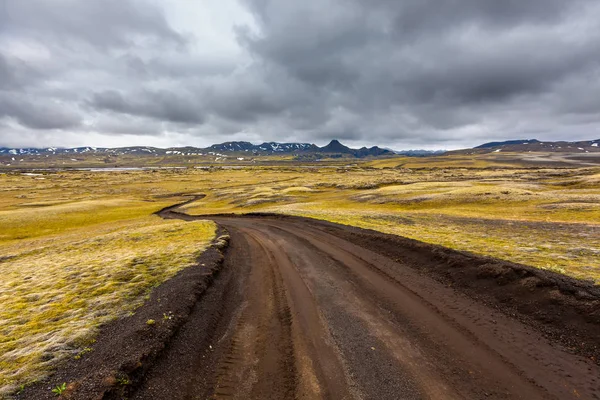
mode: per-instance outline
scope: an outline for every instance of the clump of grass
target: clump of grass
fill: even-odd
[[[215,246],[220,249],[222,249],[228,246],[230,240],[230,236],[228,235],[220,235],[215,241]]]
[[[203,221],[190,222],[165,221],[153,216],[130,221],[115,232],[97,234],[93,230],[86,235],[80,232],[77,240],[38,247],[11,248],[12,256],[0,264],[3,277],[0,286],[0,394],[17,388],[19,384],[41,378],[58,362],[68,357],[80,355],[91,342],[99,325],[112,319],[126,316],[141,304],[149,291],[182,269],[192,265],[197,257],[209,244],[214,237],[216,228],[213,222]]]
[[[56,387],[51,390],[56,396],[61,396],[63,392],[64,392],[67,390],[67,386],[66,382],[61,385],[57,385]]]
[[[93,349],[89,347],[86,347],[78,353],[74,358],[75,359],[79,359],[85,355],[86,354],[93,351]]]
[[[124,385],[129,385],[131,382],[127,376],[118,376],[116,379],[117,383],[120,385],[126,386]]]

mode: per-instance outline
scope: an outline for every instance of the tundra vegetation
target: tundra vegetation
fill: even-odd
[[[513,261],[600,283],[600,167],[589,165],[536,168],[527,163],[474,159],[467,167],[462,159],[440,157],[417,159],[400,158],[362,162],[355,164],[336,163],[221,167],[99,172],[57,170],[26,174],[13,170],[0,174],[0,344],[0,394],[45,376],[59,361],[93,351],[94,334],[102,323],[129,315],[141,304],[152,288],[193,263],[214,237],[216,228],[213,222],[164,221],[152,214],[166,206],[192,199],[194,195],[207,195],[182,207],[189,214],[267,212],[311,217],[396,234],[457,249]]]
[[[112,188],[94,187],[94,179],[89,182],[81,175],[47,174],[43,176],[1,175],[0,244],[0,356],[0,398],[22,385],[44,377],[57,363],[69,357],[78,358],[93,348],[94,337],[100,324],[131,314],[143,302],[150,290],[186,267],[194,264],[196,258],[209,244],[215,233],[215,224],[206,220],[189,223],[178,221],[165,221],[151,214],[174,200],[146,201],[141,197],[120,195],[117,181],[127,182],[114,175]]]
[[[582,279],[600,281],[600,168],[572,168],[552,169],[498,168],[370,169],[358,167],[317,169],[264,169],[226,170],[211,173],[216,178],[214,185],[206,191],[207,197],[182,207],[189,214],[264,212],[305,216],[399,235],[460,250],[491,256],[558,272]]]

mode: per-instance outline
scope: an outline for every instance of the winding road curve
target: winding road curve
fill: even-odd
[[[570,354],[547,340],[535,330],[446,286],[416,270],[334,234],[319,224],[301,220],[251,217],[243,218],[218,217],[214,220],[229,231],[231,239],[223,270],[193,311],[190,319],[147,375],[133,399],[452,399],[600,399],[600,367],[581,357]],[[193,217],[166,209],[162,217],[188,219]]]

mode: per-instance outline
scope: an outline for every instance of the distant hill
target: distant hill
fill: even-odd
[[[494,148],[502,146],[508,146],[523,145],[536,144],[540,143],[538,140],[534,139],[529,139],[525,140],[511,140],[500,142],[491,142],[483,144],[479,146],[474,147],[476,148]]]
[[[319,147],[313,144],[305,143],[287,143],[267,142],[257,145],[255,145],[249,142],[238,141],[236,142],[227,142],[213,145],[205,149],[207,151],[232,152],[257,152],[288,153],[308,151],[318,151]]]
[[[448,152],[448,154],[482,154],[494,152],[514,152],[518,153],[529,152],[542,152],[565,153],[596,153],[600,152],[600,139],[584,141],[577,141],[573,142],[563,141],[540,141],[536,139],[523,139],[521,140],[511,140],[500,142],[491,142],[480,145],[471,149],[465,149]]]
[[[267,142],[256,145],[249,142],[239,141],[234,141],[211,145],[207,148],[185,147],[159,148],[142,146],[115,148],[82,147],[74,148],[59,148],[55,147],[39,148],[12,148],[0,147],[0,155],[15,157],[31,155],[41,156],[64,155],[76,156],[86,154],[92,154],[109,156],[126,155],[173,155],[196,156],[211,155],[224,157],[229,156],[253,156],[281,154],[289,154],[302,159],[318,159],[324,157],[352,157],[361,158],[368,157],[389,156],[395,154],[391,151],[377,147],[353,149],[342,144],[337,140],[333,140],[328,144],[322,147],[307,143],[289,143]]]

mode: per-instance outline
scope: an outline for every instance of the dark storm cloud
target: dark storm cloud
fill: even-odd
[[[243,23],[231,28],[233,39],[187,32],[167,11],[191,3],[157,0],[0,0],[0,124],[23,130],[62,130],[79,134],[107,135],[112,139],[122,134],[155,137],[177,137],[186,144],[203,144],[234,139],[326,142],[335,137],[357,144],[374,144],[403,147],[436,144],[451,147],[477,144],[482,141],[532,136],[547,140],[600,136],[600,17],[600,4],[595,0],[302,0],[238,0],[251,15],[254,23]],[[209,5],[230,10],[233,0],[208,0],[196,4],[198,16],[209,11]]]
[[[575,76],[597,71],[600,58],[600,37],[595,18],[600,17],[598,5],[591,1],[513,1],[499,2],[490,0],[436,1],[310,1],[300,3],[263,0],[247,0],[260,23],[260,33],[239,30],[241,41],[253,54],[258,54],[263,62],[276,65],[298,80],[316,88],[328,87],[330,106],[344,108],[356,116],[374,116],[376,125],[391,117],[389,110],[407,112],[428,137],[437,137],[436,130],[459,129],[470,125],[483,124],[520,102],[536,101],[556,90],[557,85]],[[383,138],[415,136],[416,129],[407,129],[406,121],[399,127],[382,128],[378,135]],[[357,122],[357,126],[348,129],[360,132],[360,138],[369,139],[378,128]],[[473,108],[471,113],[464,110],[465,105]],[[589,107],[590,111],[599,112],[597,108]],[[509,133],[518,136],[523,132]]]
[[[573,9],[585,4],[586,0],[574,0],[567,2],[560,0],[531,0],[527,1],[513,0],[496,1],[492,0],[405,0],[401,1],[387,0],[375,0],[373,4],[389,12],[396,33],[403,34],[410,32],[420,34],[425,31],[447,31],[449,26],[453,29],[465,26],[483,25],[488,29],[504,30],[512,26],[554,23],[558,22]]]
[[[321,14],[320,2],[308,0],[309,6],[296,6],[294,2],[249,1],[262,23],[262,34],[255,36],[241,31],[242,40],[253,53],[260,54],[266,61],[275,63],[302,81],[316,86],[327,85],[356,96],[351,90],[360,88],[366,96],[383,94],[383,101],[429,101],[446,98],[459,101],[500,100],[513,94],[540,90],[566,75],[597,65],[600,46],[596,37],[582,38],[581,42],[575,43],[551,32],[555,25],[536,27],[535,23],[546,23],[568,17],[582,2],[544,1],[519,2],[475,1],[387,1],[361,2],[329,1],[322,5],[330,11]],[[409,27],[414,35],[406,39],[404,33]]]

